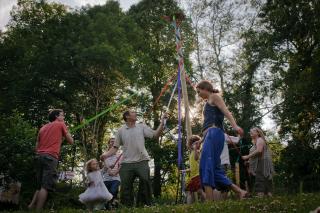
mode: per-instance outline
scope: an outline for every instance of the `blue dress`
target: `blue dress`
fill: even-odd
[[[232,185],[232,183],[226,176],[224,171],[221,167],[221,161],[220,156],[222,152],[224,145],[225,138],[223,128],[223,114],[218,107],[210,105],[209,103],[206,103],[204,110],[204,123],[203,130],[208,129],[205,137],[200,160],[200,167],[199,172],[202,186],[211,186],[212,188],[216,188],[220,190],[225,189]],[[214,129],[209,127],[213,125],[217,126]]]

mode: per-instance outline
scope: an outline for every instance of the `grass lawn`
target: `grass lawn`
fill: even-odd
[[[139,208],[120,208],[117,210],[111,212],[128,213],[126,212],[135,213],[171,213],[186,212],[188,213],[197,212],[201,213],[206,212],[232,212],[239,213],[262,212],[278,212],[276,213],[285,212],[306,212],[308,213],[314,210],[320,206],[320,193],[315,193],[313,194],[303,194],[283,196],[275,196],[271,198],[251,198],[239,201],[240,200],[233,200],[221,201],[209,203],[198,203],[191,205],[155,205],[151,207]],[[64,213],[75,212],[87,212],[86,210],[76,209],[62,208],[60,206],[58,210],[49,210],[44,212],[60,212]],[[99,211],[94,212],[107,212],[106,211]],[[15,211],[16,213],[25,211]]]

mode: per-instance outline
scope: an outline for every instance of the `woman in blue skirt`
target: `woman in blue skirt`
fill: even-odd
[[[204,121],[202,131],[204,139],[200,161],[200,175],[201,183],[205,191],[207,201],[213,201],[213,190],[216,188],[220,190],[230,189],[237,193],[241,199],[247,195],[247,191],[243,190],[229,180],[226,176],[224,171],[221,167],[221,162],[220,158],[223,148],[225,139],[223,125],[224,115],[229,120],[233,128],[241,135],[243,135],[243,130],[237,125],[235,120],[225,104],[218,90],[214,89],[212,85],[209,81],[203,80],[196,87],[198,95],[203,99],[207,100],[203,110]]]

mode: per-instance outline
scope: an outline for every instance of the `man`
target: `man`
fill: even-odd
[[[37,140],[36,149],[36,158],[37,180],[37,189],[35,193],[31,202],[28,207],[30,209],[36,208],[37,210],[41,210],[46,202],[49,191],[54,191],[55,184],[57,180],[57,168],[60,151],[62,140],[64,137],[70,145],[73,143],[73,139],[71,135],[67,130],[67,128],[64,122],[64,118],[65,116],[63,110],[59,109],[53,109],[49,114],[49,123],[45,125],[40,129]]]
[[[164,121],[166,114],[162,117],[161,122],[157,130],[153,130],[145,124],[136,124],[137,118],[136,112],[130,110],[123,113],[123,118],[126,123],[117,131],[115,143],[112,148],[106,152],[101,157],[104,159],[116,153],[121,145],[122,146],[123,152],[123,157],[120,170],[121,185],[120,198],[121,203],[127,206],[133,206],[134,199],[133,192],[133,184],[136,177],[140,178],[139,179],[138,205],[141,201],[145,205],[151,205],[151,198],[150,169],[148,163],[150,159],[145,147],[145,138],[158,138],[163,131]]]

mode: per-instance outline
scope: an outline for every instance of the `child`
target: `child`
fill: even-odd
[[[105,185],[103,181],[98,162],[96,159],[90,159],[86,164],[86,169],[88,181],[88,187],[85,192],[79,195],[79,200],[87,206],[89,210],[89,212],[92,212],[94,205],[99,203],[103,203],[112,199],[112,195],[108,190]]]
[[[200,196],[202,201],[203,199],[204,201],[204,193],[201,187],[199,172],[199,168],[200,150],[200,143],[201,139],[198,135],[194,135],[189,139],[188,144],[188,146],[191,152],[190,153],[189,159],[190,165],[190,175],[191,179],[188,183],[186,187],[187,195],[187,204],[191,204],[196,201],[197,192]]]

